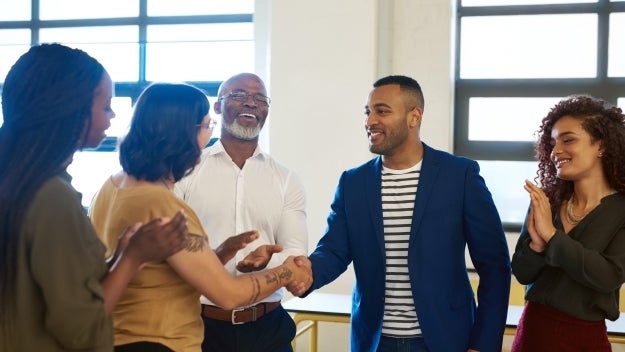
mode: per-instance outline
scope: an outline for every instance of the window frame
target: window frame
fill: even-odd
[[[468,157],[475,160],[528,161],[535,161],[534,143],[514,141],[469,141],[469,103],[471,98],[520,97],[538,98],[543,97],[563,97],[577,93],[586,93],[599,97],[616,104],[619,97],[625,97],[625,77],[608,77],[608,56],[609,18],[611,13],[625,12],[625,2],[611,2],[607,0],[599,0],[595,3],[571,4],[474,6],[462,6],[462,0],[456,0],[455,62],[454,71],[454,119],[453,150],[454,154]],[[598,22],[597,61],[596,78],[530,79],[460,79],[462,18],[474,16],[504,16],[562,14],[589,14],[597,14]],[[520,223],[504,223],[504,229],[517,232],[521,227]]]
[[[147,16],[148,0],[139,0],[139,15],[134,17],[54,20],[41,20],[39,14],[40,0],[31,0],[31,19],[20,21],[0,21],[0,29],[31,29],[31,46],[39,44],[39,33],[41,29],[56,28],[121,26],[126,25],[138,27],[139,76],[137,81],[127,82],[114,82],[115,97],[130,97],[133,106],[141,93],[151,82],[146,80],[145,70],[146,62],[147,28],[152,25],[206,24],[237,23],[253,23],[253,13],[245,14],[195,15],[187,16]],[[201,89],[210,97],[215,97],[222,81],[186,81]],[[99,147],[85,150],[94,151],[111,152],[116,150],[118,136],[110,136],[105,138]],[[4,84],[0,80],[0,92]]]

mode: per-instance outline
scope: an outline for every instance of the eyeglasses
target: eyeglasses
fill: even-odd
[[[195,125],[199,128],[206,128],[210,131],[213,131],[216,125],[217,125],[217,121],[212,119],[207,123],[202,123]]]
[[[256,94],[252,95],[245,91],[234,91],[220,97],[219,100],[220,101],[227,98],[230,99],[243,102],[247,101],[250,96],[253,96],[253,100],[257,103],[261,105],[269,106],[271,99],[268,97],[261,94]]]

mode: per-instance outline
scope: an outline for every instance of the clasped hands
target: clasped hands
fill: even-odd
[[[531,239],[530,248],[536,252],[543,252],[545,249],[547,244],[555,234],[556,230],[552,221],[552,214],[550,202],[544,191],[532,182],[526,179],[525,182],[524,188],[528,193],[530,197],[531,205],[529,213],[526,220],[525,225]]]

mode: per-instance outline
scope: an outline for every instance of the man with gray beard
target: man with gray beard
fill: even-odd
[[[177,183],[175,190],[197,213],[209,237],[210,243],[222,243],[232,235],[250,230],[258,230],[260,237],[249,244],[241,244],[242,249],[225,266],[233,275],[273,267],[281,264],[287,257],[307,254],[307,232],[304,189],[299,177],[262,151],[258,144],[259,134],[267,119],[270,102],[264,83],[256,74],[240,73],[226,80],[219,88],[217,102],[214,106],[215,113],[221,115],[221,139],[204,150],[200,162],[192,173]],[[280,305],[284,292],[281,288],[263,302],[251,307],[243,307],[233,310],[225,310],[216,306],[205,297],[201,298],[205,333],[202,348],[203,352],[244,352],[251,351],[292,352],[291,342],[295,335],[296,327],[290,316]]]

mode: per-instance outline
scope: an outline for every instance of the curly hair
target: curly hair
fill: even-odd
[[[562,203],[573,194],[573,182],[558,178],[556,168],[551,158],[551,154],[553,149],[551,133],[554,125],[562,117],[569,116],[579,120],[583,129],[589,134],[593,143],[600,142],[603,148],[602,165],[605,176],[610,186],[619,192],[625,192],[625,160],[622,159],[625,154],[625,116],[621,109],[601,99],[586,95],[575,95],[558,102],[542,120],[541,126],[537,132],[538,136],[536,147],[536,158],[538,162],[538,167],[536,180],[541,184],[552,205],[552,209],[559,209]]]
[[[192,171],[202,153],[197,141],[198,126],[209,112],[210,105],[206,95],[199,89],[191,85],[183,83],[153,83],[142,92],[136,103],[129,131],[120,145],[119,159],[123,170],[128,174],[138,179],[152,182],[167,179],[171,176],[176,182]]]
[[[39,189],[47,180],[63,171],[68,160],[78,148],[79,140],[85,130],[89,131],[94,94],[105,73],[103,65],[83,51],[58,44],[42,44],[31,48],[16,61],[7,74],[2,91],[2,107],[4,122],[0,130],[0,336],[7,337],[0,342],[0,347],[10,344],[12,319],[15,313],[17,249],[23,220],[30,203]]]

